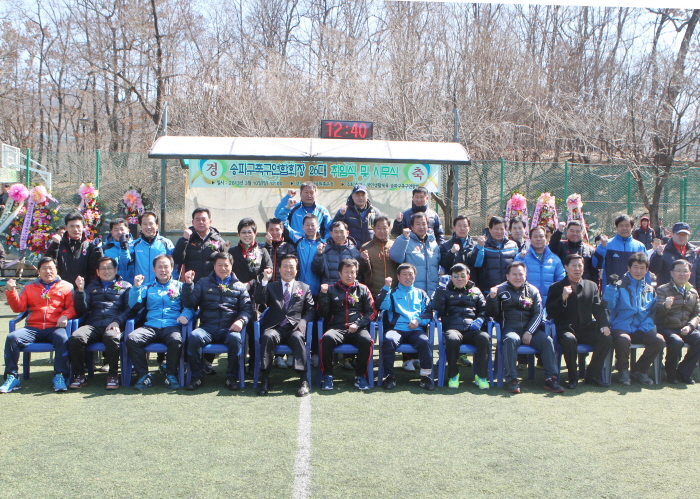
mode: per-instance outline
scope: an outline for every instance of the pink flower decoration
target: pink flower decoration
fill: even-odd
[[[94,199],[98,197],[99,191],[94,187],[92,183],[89,182],[88,184],[81,184],[79,188],[78,192],[82,200],[90,199]]]
[[[142,198],[138,191],[132,189],[128,191],[124,194],[123,200],[127,207],[131,210],[143,210]]]
[[[511,198],[511,209],[515,211],[523,211],[526,206],[526,199],[523,195],[515,193]]]
[[[45,186],[36,186],[29,191],[29,194],[36,203],[44,203],[47,199],[48,193]]]
[[[22,184],[17,183],[11,186],[8,192],[9,197],[16,203],[24,201],[28,198],[29,194],[27,187]]]

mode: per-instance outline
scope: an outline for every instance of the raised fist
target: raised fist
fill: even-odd
[[[192,234],[192,231],[189,229],[185,229],[183,232],[183,238],[187,240],[189,240]]]
[[[525,256],[526,258],[527,253],[527,249],[523,249],[520,253],[520,256],[524,258]]]
[[[289,189],[288,192],[288,196],[292,198],[295,196],[297,191],[294,189]]]
[[[272,238],[272,237],[268,232],[265,236],[265,240],[268,246],[271,246],[273,241]]]
[[[326,293],[327,293],[329,288],[328,284],[321,284],[320,288],[320,292],[325,294]]]
[[[495,286],[490,289],[490,291],[489,296],[492,298],[496,298],[498,292],[498,288],[499,287]]]
[[[567,300],[568,297],[573,291],[571,286],[565,286],[563,289],[563,295],[562,293],[563,300]]]
[[[273,272],[271,268],[265,268],[263,271],[263,280],[267,282],[268,282],[271,280]]]
[[[485,247],[486,242],[486,238],[482,235],[477,237],[477,242],[476,244],[482,247]]]
[[[85,279],[81,276],[77,276],[76,280],[75,281],[77,289],[82,292],[84,288]]]
[[[289,210],[290,210],[295,206],[296,202],[297,201],[293,198],[289,198],[287,202],[286,208]]]
[[[186,284],[192,284],[194,279],[195,273],[193,270],[190,270],[185,273],[183,277]]]
[[[325,248],[325,244],[320,242],[317,248],[317,252],[318,254],[322,254]]]
[[[396,216],[396,221],[401,222],[403,221],[404,216],[403,212],[399,212]]]
[[[134,285],[135,287],[139,287],[143,284],[144,280],[144,276],[140,274],[134,277]]]
[[[601,237],[600,242],[603,247],[606,247],[608,242],[608,238],[607,236],[603,234]]]
[[[366,261],[369,261],[369,254],[367,250],[362,250],[360,253],[362,259]]]
[[[411,230],[409,228],[405,228],[404,227],[403,232],[404,237],[409,238],[410,238]]]
[[[343,215],[346,213],[347,209],[347,205],[342,205],[339,210],[340,214]]]
[[[616,286],[618,285],[619,277],[617,274],[613,274],[608,277],[608,284],[610,284],[614,286]]]
[[[456,243],[454,243],[450,251],[454,254],[457,254],[460,250],[460,245]]]
[[[52,242],[59,243],[61,242],[61,238],[58,234],[54,234],[51,238]]]
[[[227,240],[226,239],[223,243],[223,248],[224,252],[228,252],[231,246],[231,242]]]
[[[386,277],[384,281],[384,283],[387,287],[391,287],[393,281],[392,277]]]
[[[16,289],[16,280],[14,279],[8,279],[8,282],[7,280],[6,285],[9,290],[13,290]]]
[[[564,231],[566,228],[566,222],[559,222],[559,224],[558,228],[560,232],[564,232]]]
[[[672,308],[672,306],[674,302],[674,298],[675,297],[669,296],[665,298],[664,306],[668,309]]]

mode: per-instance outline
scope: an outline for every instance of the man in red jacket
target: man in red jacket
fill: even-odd
[[[10,279],[7,283],[6,298],[13,312],[18,313],[29,311],[25,327],[12,332],[7,336],[5,346],[5,382],[0,388],[0,393],[7,393],[20,388],[20,379],[18,373],[18,363],[21,349],[33,342],[51,342],[55,349],[53,387],[56,392],[67,391],[66,380],[69,373],[68,350],[68,338],[65,327],[68,321],[76,316],[73,303],[73,286],[58,276],[55,260],[50,257],[42,257],[38,264],[39,279],[25,286],[21,294],[17,292],[15,279]]]

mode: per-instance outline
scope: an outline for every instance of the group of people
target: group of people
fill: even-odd
[[[25,326],[7,335],[5,347],[5,381],[0,390],[4,394],[21,388],[17,362],[23,347],[35,341],[51,342],[55,349],[53,390],[81,389],[86,383],[86,346],[96,342],[105,343],[106,389],[119,388],[119,344],[124,341],[136,375],[135,389],[142,390],[154,385],[153,373],[149,372],[146,346],[154,342],[166,343],[167,353],[158,362],[167,388],[180,389],[177,373],[183,351],[182,327],[196,317],[199,323],[186,340],[186,353],[192,376],[185,389],[196,391],[215,370],[203,349],[210,343],[225,344],[228,351],[225,388],[239,390],[239,357],[247,345],[249,373],[258,361],[261,373],[258,395],[265,396],[271,391],[270,373],[274,366],[291,367],[299,377],[297,396],[309,395],[307,363],[320,364],[323,391],[334,389],[334,349],[343,343],[355,346],[358,353],[343,360],[343,366],[354,370],[354,386],[363,391],[370,388],[368,367],[374,341],[369,328],[371,321],[382,320],[385,332],[381,352],[385,375],[378,382],[388,391],[396,386],[394,367],[396,348],[403,343],[410,344],[418,354],[404,356],[403,369],[419,371],[421,388],[434,390],[433,353],[427,329],[435,313],[443,325],[449,388],[460,387],[459,366],[469,362],[458,354],[461,343],[476,346],[474,383],[481,389],[489,389],[488,361],[492,342],[487,326],[492,319],[501,327],[505,387],[512,393],[520,393],[517,350],[521,344],[536,347],[544,370],[544,389],[561,394],[557,349],[561,349],[569,375],[565,387],[574,390],[579,382],[577,344],[591,344],[593,351],[584,382],[605,387],[604,361],[614,348],[619,383],[653,384],[647,373],[650,364],[665,347],[667,382],[693,384],[692,371],[700,356],[697,249],[688,242],[690,231],[686,223],[677,223],[668,242],[651,248],[631,237],[635,221],[625,214],[615,219],[616,235],[593,247],[582,241],[583,226],[576,219],[562,224],[550,235],[544,226],[527,229],[523,219],[492,216],[484,233],[473,239],[467,216],[454,217],[452,237],[446,240],[439,215],[428,206],[429,192],[420,187],[413,190],[411,207],[390,219],[372,205],[367,188],[357,184],[333,218],[316,200],[317,187],[309,181],[296,190],[289,190],[265,225],[265,243],[257,244],[257,222],[247,217],[238,223],[239,242],[234,246],[214,229],[208,208],[196,208],[192,214],[192,224],[175,244],[160,234],[157,214],[148,210],[139,216],[140,236],[133,241],[125,219],[113,219],[104,244],[86,239],[84,218],[77,211],[65,216],[65,234],[55,237],[38,264],[38,278],[18,293],[14,279],[7,280],[6,298],[14,313],[29,312]],[[630,368],[630,344],[644,343],[644,352]],[[253,324],[260,320],[259,360],[255,355]],[[141,325],[124,337],[126,321],[139,316]],[[287,344],[293,352],[286,360],[274,352],[277,345]],[[68,337],[66,323],[80,316],[80,326]],[[307,326],[313,324],[311,358],[307,358]],[[556,329],[557,346],[544,324],[548,318]],[[323,331],[316,331],[316,319],[323,319]],[[680,362],[683,345],[690,345],[684,359]]]

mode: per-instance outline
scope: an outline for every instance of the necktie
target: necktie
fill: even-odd
[[[284,301],[284,308],[285,314],[288,310],[291,297],[290,288],[290,284],[285,282],[284,287],[284,293],[283,297]],[[289,322],[287,318],[285,318],[280,325],[280,326],[284,326],[285,325]]]

